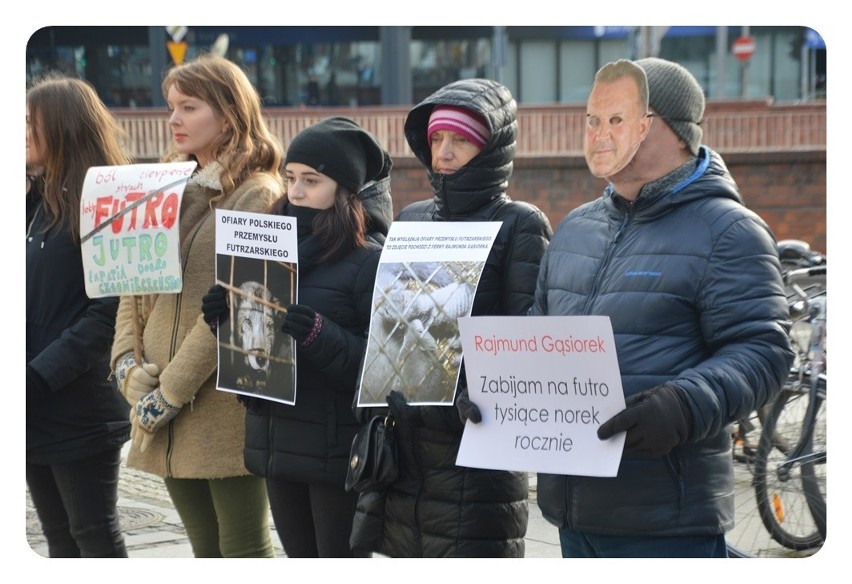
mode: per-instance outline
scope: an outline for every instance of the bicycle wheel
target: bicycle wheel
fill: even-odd
[[[807,388],[803,386],[784,389],[775,401],[763,428],[754,465],[754,478],[755,496],[761,519],[773,539],[785,547],[794,550],[806,550],[821,546],[823,538],[810,510],[809,496],[805,492],[805,484],[809,489],[817,483],[815,465],[811,463],[791,465],[787,474],[777,472],[787,460],[787,455],[798,441],[809,402]],[[784,436],[790,447],[778,445],[773,439],[774,435]]]
[[[804,492],[812,515],[814,519],[823,542],[826,536],[826,522],[827,518],[826,505],[826,465],[827,461],[826,438],[826,377],[821,375],[813,407],[815,408],[812,447],[813,457],[807,464],[803,464],[801,469]]]
[[[772,408],[771,402],[758,412],[753,411],[747,418],[736,423],[732,429],[732,451],[734,478],[734,525],[725,535],[729,558],[766,557],[802,557],[811,555],[810,550],[800,551],[790,550],[774,540],[764,525],[755,499],[754,476],[754,463],[763,424]]]

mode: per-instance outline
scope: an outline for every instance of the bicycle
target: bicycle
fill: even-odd
[[[778,243],[793,325],[789,335],[797,356],[784,387],[775,400],[734,425],[732,454],[735,462],[735,528],[726,535],[730,557],[808,555],[818,550],[825,538],[825,398],[826,378],[823,355],[825,346],[826,259],[824,255],[811,251],[807,243],[797,240],[785,240]],[[820,370],[812,383],[810,372]]]
[[[763,521],[774,540],[791,550],[805,550],[822,546],[826,533],[825,471],[827,462],[825,415],[827,396],[827,375],[825,371],[825,347],[826,293],[823,285],[811,285],[820,290],[807,292],[798,285],[799,280],[825,279],[827,266],[795,270],[785,275],[785,279],[799,294],[800,299],[791,309],[791,317],[799,316],[791,333],[791,340],[797,355],[790,377],[766,418],[754,463],[754,482],[756,502]]]

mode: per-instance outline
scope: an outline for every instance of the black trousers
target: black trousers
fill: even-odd
[[[26,464],[26,477],[28,488],[48,544],[49,557],[128,557],[119,522],[117,508],[117,489],[121,456],[121,446],[87,458],[67,463],[50,465]]]
[[[303,557],[354,557],[349,545],[356,500],[354,491],[349,493],[345,492],[342,484],[336,487],[320,484],[297,483],[280,479],[266,478],[267,488],[274,524],[287,556],[292,558]]]

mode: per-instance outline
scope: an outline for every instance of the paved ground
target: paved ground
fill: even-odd
[[[143,558],[165,558],[192,557],[191,548],[180,520],[172,505],[162,480],[157,477],[128,468],[123,461],[120,473],[118,504],[121,524],[124,530],[129,556]],[[535,475],[532,475],[531,487],[530,521],[526,541],[526,558],[560,558],[557,530],[542,518],[535,501]],[[46,556],[47,550],[32,503],[27,494],[27,540],[36,553]],[[279,539],[274,530],[274,524],[270,518],[273,544],[279,557],[285,557]]]
[[[119,512],[130,557],[149,558],[192,558],[191,549],[181,522],[171,503],[162,481],[157,477],[128,468],[122,463],[119,490]],[[526,558],[560,558],[560,553],[557,530],[543,519],[536,503],[536,487],[535,474],[531,474],[530,520],[526,540]],[[810,555],[814,552],[792,552],[777,545],[771,540],[758,519],[739,519],[742,514],[738,511],[739,524],[730,537],[742,542],[755,554],[764,557],[798,557]],[[38,554],[46,556],[46,547],[35,512],[27,494],[27,539],[32,549]],[[741,502],[748,501],[750,494],[750,475],[745,465],[737,464],[738,496]],[[271,533],[277,556],[285,557],[270,517]]]

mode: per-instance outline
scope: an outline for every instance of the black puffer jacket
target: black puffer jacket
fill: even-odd
[[[47,219],[40,194],[33,192],[27,195],[26,304],[26,349],[27,369],[32,368],[45,385],[46,396],[27,387],[26,436],[27,462],[38,464],[63,463],[81,459],[121,445],[129,438],[128,404],[107,379],[110,374],[109,357],[118,302],[118,297],[91,299],[86,294],[80,244],[72,241],[65,223],[46,231]]]
[[[559,526],[592,533],[620,535],[718,535],[733,526],[733,473],[729,425],[776,395],[791,363],[787,309],[773,236],[764,222],[744,206],[723,160],[703,146],[696,161],[643,188],[632,207],[609,187],[602,197],[573,211],[562,221],[542,264],[532,315],[607,315],[611,319],[624,392],[628,396],[669,381],[683,390],[695,424],[689,440],[664,457],[650,458],[626,452],[616,478],[603,478],[538,474],[538,502],[546,519]]]
[[[318,264],[314,259],[322,252],[313,236],[299,241],[299,299],[323,316],[322,328],[314,343],[307,347],[297,346],[297,393],[295,406],[253,398],[247,400],[245,465],[254,474],[307,483],[322,483],[343,488],[352,439],[360,426],[351,408],[366,343],[366,336],[369,326],[375,277],[383,243],[392,219],[392,206],[390,190],[390,159],[386,158],[385,169],[376,182],[367,185],[359,194],[368,216],[368,247],[355,250],[341,260]]]
[[[508,89],[492,80],[474,79],[451,83],[416,106],[409,114],[405,126],[406,139],[417,157],[425,166],[434,191],[434,198],[415,203],[400,211],[398,221],[503,221],[483,271],[472,309],[472,315],[524,315],[532,303],[538,266],[552,233],[547,217],[533,205],[511,200],[506,194],[516,143],[516,104]],[[528,515],[528,487],[527,474],[468,468],[455,465],[463,428],[455,407],[420,406],[424,426],[413,427],[397,422],[401,476],[387,494],[384,513],[384,538],[378,552],[395,557],[523,557]],[[435,104],[463,106],[482,115],[491,131],[490,139],[479,154],[452,175],[433,174],[427,138],[428,119]],[[362,504],[356,516],[356,524],[367,519],[368,511]]]

